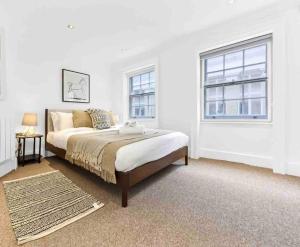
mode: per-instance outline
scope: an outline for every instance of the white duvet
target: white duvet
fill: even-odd
[[[156,160],[161,158],[180,148],[188,145],[188,136],[180,132],[172,132],[172,133],[148,139],[138,142],[133,143],[122,147],[117,151],[115,166],[117,171],[121,171],[125,172],[131,170],[148,162]],[[69,137],[75,134],[88,133],[96,131],[103,132],[119,128],[117,127],[108,129],[101,130],[97,130],[90,128],[72,128],[63,130],[56,132],[49,132],[47,136],[47,142],[59,148],[66,150],[67,146],[67,142]]]

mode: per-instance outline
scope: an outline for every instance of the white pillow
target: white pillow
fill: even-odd
[[[73,123],[73,115],[72,113],[56,112],[51,112],[51,116],[53,124],[54,131],[58,131],[70,128],[74,128]]]
[[[52,124],[53,122],[53,128],[55,132],[60,130],[59,127],[60,129],[59,124],[59,118],[57,112],[53,112],[49,113],[51,114]]]
[[[57,112],[57,113],[59,120],[59,124],[60,130],[62,130],[70,128],[74,128],[73,123],[73,115],[74,114],[70,113]]]

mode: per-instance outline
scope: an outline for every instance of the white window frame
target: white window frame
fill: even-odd
[[[207,123],[219,123],[217,122],[224,123],[231,123],[229,122],[237,123],[241,122],[242,123],[272,123],[272,62],[272,46],[273,36],[272,32],[268,32],[263,34],[251,37],[234,42],[232,42],[209,49],[202,51],[198,51],[198,59],[199,63],[198,64],[200,87],[200,109],[201,113],[200,122]],[[205,94],[204,81],[203,79],[205,75],[204,64],[203,60],[201,57],[202,54],[207,54],[216,52],[221,51],[229,50],[231,49],[230,53],[234,51],[236,47],[236,50],[241,50],[241,47],[244,46],[246,47],[249,43],[261,40],[265,40],[270,39],[267,43],[267,78],[268,76],[267,83],[267,110],[266,108],[267,114],[267,118],[233,118],[205,118]]]
[[[124,121],[135,121],[148,123],[147,122],[154,124],[155,125],[150,125],[154,127],[158,124],[158,103],[159,105],[158,97],[159,93],[158,89],[159,81],[159,74],[158,63],[156,62],[152,62],[154,63],[150,63],[140,66],[135,66],[128,69],[123,73],[123,82],[124,80],[123,89],[123,93],[124,98],[123,100],[124,104],[123,113],[123,117]],[[136,75],[142,74],[152,70],[154,71],[155,83],[155,117],[153,118],[130,118],[129,107],[129,92],[130,92],[129,88],[130,78]]]

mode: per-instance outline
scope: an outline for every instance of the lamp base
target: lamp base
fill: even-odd
[[[27,126],[23,132],[23,135],[26,136],[30,136],[35,134],[36,132],[34,127],[29,126],[28,128]]]

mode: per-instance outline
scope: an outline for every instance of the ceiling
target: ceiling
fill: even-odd
[[[71,43],[84,48],[86,52],[94,52],[97,45],[99,52],[105,54],[105,58],[111,61],[147,50],[175,37],[198,30],[248,12],[279,2],[281,0],[235,0],[234,4],[229,4],[229,0],[113,0],[62,0],[58,1],[40,0],[28,0],[24,1],[14,0],[1,0],[0,7],[8,16],[11,29],[16,31],[24,41],[33,42],[32,46],[38,47],[38,44],[45,43],[58,45],[63,44],[67,45]],[[71,30],[66,27],[71,23],[75,28]]]

